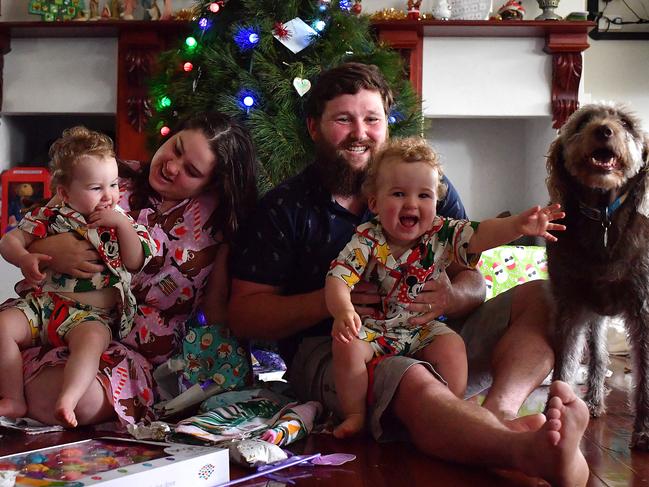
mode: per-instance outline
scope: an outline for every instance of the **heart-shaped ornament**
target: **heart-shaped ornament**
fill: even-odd
[[[295,77],[293,81],[293,85],[300,97],[304,96],[311,88],[311,82],[307,79],[303,79],[299,77]]]

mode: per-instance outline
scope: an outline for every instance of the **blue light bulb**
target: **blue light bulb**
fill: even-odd
[[[249,96],[245,96],[242,101],[243,101],[244,106],[248,107],[249,108],[253,106],[255,102],[254,98],[252,96],[248,95]]]

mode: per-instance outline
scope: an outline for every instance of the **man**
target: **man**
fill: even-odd
[[[307,103],[307,127],[317,149],[313,164],[266,195],[233,252],[233,281],[228,320],[235,334],[244,337],[279,340],[282,354],[289,364],[289,379],[300,399],[314,399],[337,411],[331,366],[330,318],[325,305],[323,286],[329,264],[349,240],[356,226],[371,217],[360,188],[369,159],[387,138],[387,116],[393,101],[389,87],[376,67],[357,63],[348,63],[321,74]],[[547,314],[539,283],[530,283],[482,305],[485,285],[479,272],[451,266],[448,277],[428,283],[410,309],[424,313],[412,324],[418,324],[444,314],[451,319],[465,317],[461,335],[466,339],[472,377],[488,375],[490,354],[494,381],[483,407],[457,399],[433,373],[431,365],[406,356],[388,357],[371,368],[369,424],[376,439],[394,439],[408,436],[423,451],[435,457],[466,463],[517,469],[534,476],[540,476],[556,485],[585,484],[589,472],[578,445],[588,420],[587,409],[566,384],[554,383],[548,422],[541,414],[513,420],[522,402],[552,367],[552,354],[544,329]],[[465,218],[464,208],[449,180],[447,198],[438,205],[438,214],[455,218]],[[377,301],[376,291],[366,288],[354,290],[353,300],[361,314]]]

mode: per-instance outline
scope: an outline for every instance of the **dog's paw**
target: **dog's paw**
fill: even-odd
[[[631,447],[638,450],[649,451],[649,432],[644,431],[642,432],[633,432],[631,440]]]
[[[591,416],[592,417],[596,418],[602,415],[606,412],[606,408],[605,404],[601,401],[597,401],[589,399],[585,401]]]

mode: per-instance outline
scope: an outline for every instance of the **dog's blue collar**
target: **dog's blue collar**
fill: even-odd
[[[607,224],[609,223],[614,213],[624,202],[630,192],[627,191],[609,205],[602,208],[594,208],[587,206],[580,201],[579,204],[580,212],[585,216],[590,219]]]

